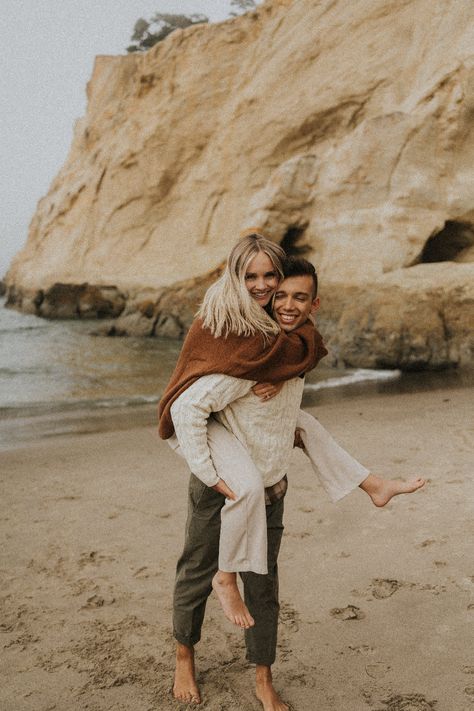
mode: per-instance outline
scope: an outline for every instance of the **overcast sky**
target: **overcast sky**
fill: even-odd
[[[74,121],[85,113],[86,104],[85,89],[91,74],[95,55],[101,54],[123,54],[129,43],[135,21],[140,17],[148,18],[156,12],[171,12],[183,14],[204,13],[216,22],[227,18],[230,10],[230,0],[2,0],[0,43],[2,50],[2,65],[0,75],[1,106],[0,111],[1,170],[0,177],[1,220],[0,239],[0,279],[4,274],[13,256],[25,242],[29,223],[38,201],[47,191],[52,180],[66,158],[71,141]]]

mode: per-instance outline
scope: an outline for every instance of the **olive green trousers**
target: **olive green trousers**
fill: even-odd
[[[188,508],[184,548],[177,565],[173,602],[173,628],[175,639],[184,645],[193,646],[200,640],[207,599],[212,591],[212,579],[218,567],[220,524],[220,513],[225,501],[225,497],[204,484],[191,473],[189,485]],[[268,573],[264,575],[251,572],[240,573],[243,582],[245,602],[256,623],[253,627],[245,631],[246,655],[248,661],[255,664],[271,666],[275,662],[279,608],[278,567],[277,561],[283,530],[284,498],[266,506],[268,553]]]

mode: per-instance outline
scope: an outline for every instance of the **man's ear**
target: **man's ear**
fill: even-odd
[[[317,313],[315,312],[319,309],[320,303],[320,299],[321,298],[317,297],[312,301],[311,308],[311,313]]]

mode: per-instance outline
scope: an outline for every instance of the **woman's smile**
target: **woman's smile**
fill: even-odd
[[[279,282],[279,275],[269,256],[264,252],[259,252],[249,263],[245,275],[245,285],[251,296],[263,307],[267,305],[275,292]]]

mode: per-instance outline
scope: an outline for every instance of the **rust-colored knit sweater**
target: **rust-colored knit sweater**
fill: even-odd
[[[203,328],[202,321],[198,318],[192,325],[186,337],[174,371],[159,404],[159,434],[162,439],[167,439],[173,435],[174,428],[170,412],[171,405],[189,386],[202,376],[217,373],[227,374],[239,378],[264,382],[280,382],[303,374],[313,369],[328,352],[324,345],[320,334],[310,320],[290,333],[282,332],[265,344],[262,334],[245,337],[230,333],[225,337],[215,338],[208,329]]]

